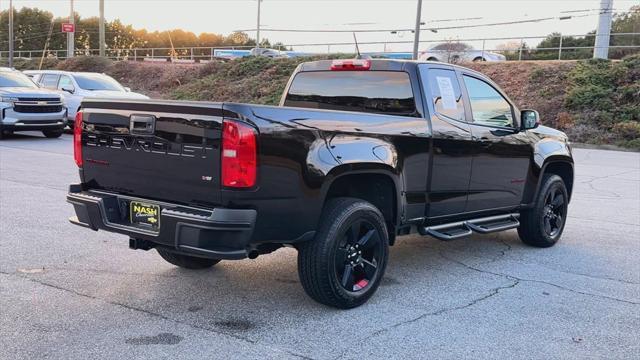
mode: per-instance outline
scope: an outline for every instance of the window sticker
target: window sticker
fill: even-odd
[[[443,108],[451,110],[457,108],[456,98],[451,80],[449,77],[442,77],[436,76],[437,84],[440,92],[442,104]]]

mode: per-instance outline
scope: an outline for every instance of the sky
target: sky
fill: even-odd
[[[425,27],[446,27],[554,17],[553,20],[530,23],[462,29],[442,29],[435,33],[428,31],[421,32],[421,40],[436,41],[447,39],[516,38],[524,36],[544,36],[552,32],[575,35],[583,34],[596,29],[600,0],[424,0],[421,19],[426,23]],[[261,4],[261,24],[263,29],[409,29],[415,26],[417,0],[263,0]],[[206,32],[228,34],[236,30],[255,29],[257,20],[257,0],[105,0],[105,17],[109,20],[119,18],[123,23],[150,30],[167,30],[179,28],[197,33]],[[262,30],[261,37],[291,45],[302,44],[349,43],[353,41],[352,33],[307,33],[273,32]],[[403,51],[411,49],[412,34],[406,30],[394,34],[387,32],[357,34],[359,42],[408,42],[404,44],[380,44],[363,46],[363,51]],[[56,16],[69,16],[69,0],[12,0],[15,7],[36,7],[50,11]],[[98,16],[98,0],[75,0],[75,10],[82,17]],[[624,11],[635,5],[640,5],[640,0],[613,0],[614,11]],[[301,47],[293,47],[300,51],[328,51],[327,46]],[[510,39],[485,41],[485,48],[490,49]],[[353,46],[342,46],[332,45],[331,51],[353,51]],[[8,9],[8,0],[0,0],[0,9]],[[482,48],[482,41],[467,41],[477,48]],[[558,16],[574,15],[570,20],[559,20]],[[528,39],[527,43],[533,45],[541,39]],[[429,47],[434,43],[423,43],[421,49]],[[255,32],[249,32],[250,36],[255,37]]]

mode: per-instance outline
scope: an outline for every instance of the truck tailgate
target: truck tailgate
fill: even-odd
[[[141,101],[89,100],[82,103],[84,127],[82,135],[83,182],[90,189],[103,190],[143,198],[194,205],[210,206],[220,204],[220,152],[222,117],[222,103],[180,102],[149,100]]]

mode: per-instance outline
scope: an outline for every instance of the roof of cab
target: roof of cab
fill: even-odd
[[[391,71],[403,71],[405,66],[406,61],[394,60],[363,59],[361,60],[369,60],[371,63],[371,67],[369,70],[378,71],[382,70]],[[301,63],[300,66],[299,71],[327,71],[331,69],[333,62],[337,60],[346,61],[351,59],[336,59],[334,60],[321,60]]]
[[[412,60],[394,59],[366,59],[371,61],[371,66],[369,70],[374,71],[406,71],[408,63],[412,65],[423,64],[429,64],[452,69],[457,68],[480,75],[482,74],[466,67],[452,64],[433,61]],[[319,60],[301,63],[296,72],[313,71],[327,71],[331,69],[331,66],[334,60]],[[338,60],[350,60],[348,59],[335,59]]]

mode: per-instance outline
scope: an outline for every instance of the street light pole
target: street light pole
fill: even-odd
[[[67,35],[67,58],[70,58],[74,56],[74,32],[68,32]],[[74,16],[73,1],[75,0],[70,0],[70,10],[69,23],[74,24]]]
[[[260,48],[260,22],[261,4],[261,0],[256,0],[258,1],[257,20],[257,26],[256,43],[256,47],[259,48]]]
[[[99,20],[99,56],[104,57],[105,55],[105,33],[104,10],[104,0],[99,0],[99,11],[100,15]]]
[[[419,43],[420,34],[421,18],[421,14],[422,0],[418,0],[417,6],[416,21],[414,37],[413,52],[413,58],[415,61],[418,57]]]
[[[607,59],[608,56],[612,18],[613,0],[601,0],[599,19],[595,41],[593,58]]]
[[[13,9],[12,0],[10,0],[9,3],[9,20],[8,18],[9,26],[9,52],[8,65],[10,68],[13,67],[14,44],[13,21]]]

